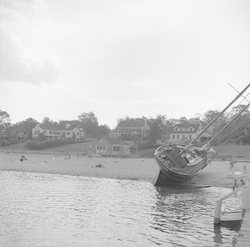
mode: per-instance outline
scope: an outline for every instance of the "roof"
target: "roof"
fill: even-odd
[[[131,120],[126,120],[121,122],[118,124],[118,128],[123,127],[140,127],[142,128],[147,120],[143,119],[129,119]]]
[[[112,144],[120,145],[124,145],[129,146],[129,144],[128,144],[122,140],[121,139],[111,138],[102,138],[99,140],[103,139],[107,141]]]
[[[65,131],[72,130],[76,128],[80,129],[78,127],[74,125],[67,128],[65,127],[67,126],[54,126],[46,124],[44,125],[40,124],[42,125],[38,125],[39,127],[45,130],[61,131]]]
[[[176,128],[181,128],[183,129],[192,127],[194,130],[192,131],[187,131],[183,130],[179,131],[178,132],[185,133],[196,133],[198,130],[200,126],[199,124],[178,124],[173,127],[172,126],[173,130],[170,131],[172,132],[170,133],[173,133],[177,131],[174,131],[175,128],[178,127]]]

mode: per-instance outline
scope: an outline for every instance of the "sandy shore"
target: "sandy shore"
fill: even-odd
[[[42,173],[62,174],[83,176],[105,178],[130,179],[151,182],[158,172],[158,165],[154,159],[130,158],[122,159],[124,158],[105,158],[99,157],[73,156],[69,159],[65,159],[65,155],[51,154],[26,154],[28,160],[24,162],[20,161],[21,154],[9,153],[0,152],[0,170],[7,171],[20,171]],[[209,185],[215,187],[232,187],[234,179],[229,173],[240,171],[242,173],[242,177],[246,182],[250,177],[250,163],[235,163],[235,170],[229,170],[229,163],[221,161],[214,161],[207,166],[198,176],[194,178],[191,182],[197,185]],[[247,170],[243,172],[243,165],[247,165]]]

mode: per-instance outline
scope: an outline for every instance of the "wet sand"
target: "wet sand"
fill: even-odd
[[[7,171],[14,171],[33,172],[40,173],[61,174],[82,176],[103,178],[124,179],[137,180],[151,182],[158,173],[158,165],[154,159],[130,158],[115,158],[93,157],[79,156],[81,157],[73,156],[66,159],[64,155],[52,154],[24,154],[29,160],[22,162],[20,160],[21,154],[1,152],[0,155],[0,170]],[[207,185],[215,187],[224,187],[231,188],[235,178],[228,173],[241,172],[243,180],[246,181],[250,178],[250,163],[235,163],[235,170],[229,170],[229,163],[225,161],[213,161],[197,176],[190,183],[197,185]],[[242,165],[246,165],[247,169],[245,172]],[[240,177],[236,178],[239,182]]]

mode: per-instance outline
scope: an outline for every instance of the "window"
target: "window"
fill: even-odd
[[[189,135],[189,139],[192,139],[192,135]]]
[[[178,131],[178,128],[177,127],[173,130]]]
[[[179,135],[177,135],[177,139],[179,139]]]
[[[52,134],[52,131],[49,131],[49,134]]]
[[[65,133],[68,135],[70,135],[70,132]]]
[[[173,139],[175,139],[175,135],[173,135]]]
[[[43,133],[47,133],[47,131],[45,130],[43,130]]]
[[[113,146],[113,151],[120,151],[120,146]]]

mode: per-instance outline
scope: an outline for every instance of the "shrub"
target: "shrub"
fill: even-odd
[[[145,142],[142,142],[138,144],[138,148],[139,150],[148,149],[155,148],[155,149],[159,147],[161,145],[157,145],[153,144],[149,141]]]
[[[57,140],[51,140],[40,142],[34,140],[30,141],[27,141],[25,144],[25,148],[32,150],[39,150],[53,147],[65,145],[74,143],[74,140],[69,139],[71,140],[55,139]]]
[[[237,137],[236,144],[242,145],[246,145],[250,144],[250,135],[246,135],[242,136],[241,135],[238,139]]]
[[[24,147],[25,149],[32,150],[36,150],[37,149],[36,146],[38,142],[39,141],[33,140],[29,140],[25,142]]]

